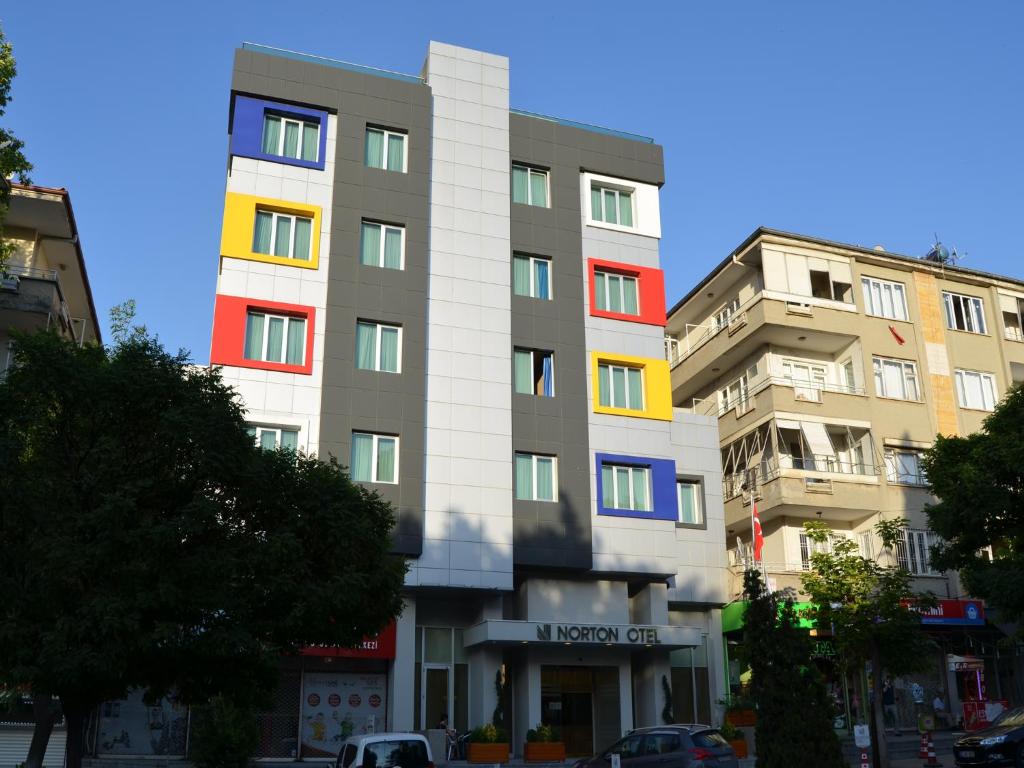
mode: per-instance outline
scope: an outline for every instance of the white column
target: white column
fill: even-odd
[[[388,703],[388,729],[394,731],[409,731],[419,727],[413,723],[414,698],[416,608],[414,598],[410,596],[405,599],[402,613],[396,621],[396,656],[393,663],[389,682]]]

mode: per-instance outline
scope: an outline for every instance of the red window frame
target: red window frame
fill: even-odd
[[[315,320],[315,307],[218,294],[216,298],[210,360],[212,364],[308,375],[312,375],[313,344]],[[304,318],[306,322],[306,334],[303,364],[299,365],[252,360],[244,357],[246,320],[249,311],[261,311],[274,314]]]
[[[666,323],[666,308],[664,286],[664,278],[662,270],[618,262],[588,258],[588,284],[590,311],[592,316],[664,327]],[[634,315],[598,309],[596,305],[595,270],[605,271],[636,278],[638,286],[638,300],[640,315]]]

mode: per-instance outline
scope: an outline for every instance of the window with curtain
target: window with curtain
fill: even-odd
[[[915,362],[873,356],[873,366],[875,386],[877,396],[889,398],[916,401],[920,399],[916,367]]]
[[[400,372],[401,343],[401,327],[361,320],[357,322],[356,337],[356,365],[358,369],[395,373]]]
[[[548,300],[552,299],[551,282],[551,262],[548,258],[523,254],[513,254],[513,291],[516,295]]]
[[[908,316],[904,284],[900,283],[868,277],[862,277],[862,284],[865,312],[870,315],[904,321],[908,320]]]
[[[267,112],[264,117],[264,121],[261,148],[263,153],[314,162],[318,159],[320,124],[316,122],[309,122]]]
[[[920,453],[916,451],[886,448],[884,455],[888,481],[895,484],[922,485],[927,485],[927,478],[923,469],[920,465]]]
[[[930,531],[925,530],[905,529],[903,539],[896,542],[896,555],[898,567],[914,575],[938,575],[939,571],[932,567],[930,559],[930,548],[939,542],[937,535]]]
[[[622,408],[634,410],[643,410],[643,374],[641,368],[605,363],[600,363],[598,367],[599,381],[598,385],[599,395],[599,404],[605,407]]]
[[[595,303],[598,310],[634,315],[640,315],[638,300],[638,281],[636,277],[617,273],[595,270],[594,274],[595,288]]]
[[[677,497],[677,505],[678,513],[677,522],[689,525],[704,525],[703,500],[700,481],[694,480],[686,480],[680,479],[676,481]]]
[[[298,429],[282,427],[252,424],[247,427],[247,431],[258,447],[268,450],[284,449],[295,452],[298,448]]]
[[[247,313],[243,356],[247,359],[293,365],[301,365],[305,363],[306,318],[275,315],[252,311]]]
[[[633,192],[592,183],[591,188],[591,219],[595,221],[627,227],[634,227],[633,204]]]
[[[257,210],[255,218],[252,252],[306,261],[310,260],[310,249],[312,233],[312,219],[273,211]]]
[[[514,469],[515,498],[519,500],[553,502],[558,500],[557,468],[557,460],[554,456],[517,452],[515,456]]]
[[[404,250],[405,228],[401,226],[364,220],[361,227],[360,263],[367,266],[383,267],[389,269],[404,269]]]
[[[513,358],[514,389],[515,393],[550,397],[554,397],[553,364],[553,353],[549,351],[515,348]]]
[[[981,298],[943,291],[943,299],[947,328],[978,334],[987,334],[984,312],[983,303]]]
[[[645,466],[633,466],[604,463],[601,468],[602,478],[602,505],[606,508],[622,509],[638,511],[651,511],[653,507],[650,489],[650,468]]]
[[[512,164],[512,202],[542,207],[548,207],[548,172],[543,170],[522,165]]]
[[[406,148],[407,134],[387,129],[367,127],[366,131],[365,144],[365,166],[399,172],[406,172]]]
[[[955,369],[955,379],[960,407],[971,409],[990,411],[994,410],[996,401],[994,376],[989,373],[959,369]]]
[[[353,432],[350,467],[350,475],[353,481],[398,484],[398,448],[399,440],[397,436],[363,432]]]

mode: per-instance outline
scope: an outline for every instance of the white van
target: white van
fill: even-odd
[[[372,735],[352,736],[343,743],[338,755],[335,768],[435,768],[429,744],[424,736],[414,733],[380,733]]]

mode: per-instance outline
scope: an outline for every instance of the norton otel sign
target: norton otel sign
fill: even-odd
[[[594,625],[554,624],[545,623],[536,625],[537,640],[547,642],[556,641],[569,642],[629,644],[640,644],[651,645],[660,644],[657,627],[649,626]]]
[[[536,645],[593,645],[629,647],[656,647],[665,650],[700,646],[703,642],[701,631],[694,627],[666,625],[564,622],[541,620],[517,620],[489,619],[464,630],[464,647],[487,643]]]

